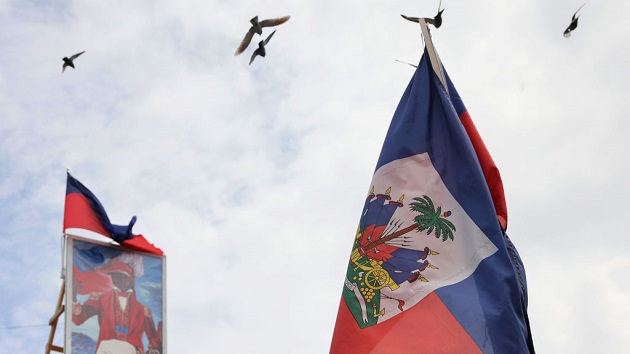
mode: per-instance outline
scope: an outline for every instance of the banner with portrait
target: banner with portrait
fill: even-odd
[[[135,251],[112,245],[68,235],[66,250],[66,321],[65,352],[71,354],[105,354],[109,353],[126,354],[164,354],[166,350],[165,339],[165,257]]]

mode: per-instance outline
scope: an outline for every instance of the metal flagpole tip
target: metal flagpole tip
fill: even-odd
[[[442,68],[437,53],[433,44],[432,39],[428,27],[424,18],[419,18],[418,22],[421,28],[422,33],[424,38],[426,47],[428,52],[431,65],[433,69],[448,95],[448,88]]]

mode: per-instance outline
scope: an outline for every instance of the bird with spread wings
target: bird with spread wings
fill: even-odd
[[[564,38],[568,38],[571,36],[571,32],[577,28],[578,24],[578,20],[579,16],[577,14],[586,3],[584,3],[574,14],[572,17],[570,25],[566,28],[563,34]]]
[[[234,55],[237,56],[244,52],[249,45],[255,33],[261,35],[264,27],[272,27],[277,26],[286,22],[290,19],[290,16],[286,16],[278,18],[268,19],[261,21],[258,20],[258,16],[256,16],[250,20],[252,25],[244,37],[236,51]]]
[[[74,69],[75,68],[74,65],[73,61],[82,54],[86,52],[84,51],[81,52],[76,54],[75,54],[68,58],[69,57],[66,57],[62,58],[63,62],[64,62],[62,68],[62,73],[65,71],[66,67],[70,66],[71,67]]]
[[[275,33],[275,29],[265,40],[259,42],[258,48],[254,51],[252,55],[250,60],[249,65],[253,62],[256,56],[266,57],[266,46],[269,42],[272,37]]]
[[[442,13],[443,13],[445,9],[440,10],[441,6],[441,0],[440,0],[438,8],[438,12],[436,16],[433,18],[424,18],[426,22],[426,23],[431,24],[437,28],[439,28],[442,24]],[[409,21],[418,23],[420,18],[416,17],[411,17],[403,15],[401,15],[403,18]]]

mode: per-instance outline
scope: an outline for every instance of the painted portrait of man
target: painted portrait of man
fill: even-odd
[[[163,306],[163,258],[101,245],[97,245],[75,239],[72,243],[72,288],[69,294],[71,298],[70,311],[72,337],[71,354],[163,354],[162,338]]]

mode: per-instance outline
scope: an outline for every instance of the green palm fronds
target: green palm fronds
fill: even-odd
[[[414,202],[410,203],[410,209],[420,214],[413,219],[416,222],[418,231],[422,231],[427,230],[427,235],[435,232],[436,239],[442,237],[442,241],[445,241],[449,239],[454,240],[454,232],[456,228],[454,224],[445,218],[446,216],[442,214],[441,207],[435,208],[432,200],[427,196],[423,194],[423,198],[413,198]],[[448,211],[445,215],[451,215]]]

